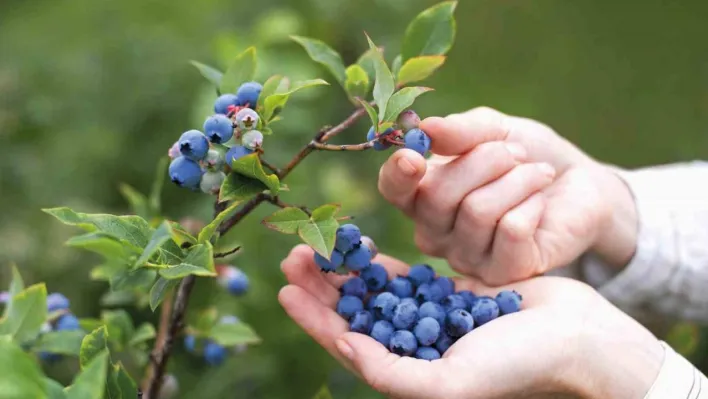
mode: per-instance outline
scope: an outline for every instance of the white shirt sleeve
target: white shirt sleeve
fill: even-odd
[[[668,345],[664,342],[661,343],[665,351],[664,360],[656,379],[644,399],[708,399],[708,379],[688,361],[677,353]]]

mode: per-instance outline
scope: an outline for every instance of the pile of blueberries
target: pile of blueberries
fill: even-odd
[[[457,340],[477,327],[481,326],[501,316],[521,310],[522,296],[516,292],[509,290],[502,291],[494,298],[487,296],[478,296],[467,290],[455,292],[455,282],[447,277],[436,277],[434,270],[427,264],[412,265],[407,276],[399,276],[389,279],[386,269],[380,264],[370,262],[377,252],[376,246],[370,238],[362,237],[359,228],[352,224],[345,224],[337,230],[335,248],[329,260],[315,252],[315,261],[323,272],[353,272],[358,275],[351,278],[340,287],[341,297],[336,306],[337,313],[347,320],[351,331],[369,335],[392,352],[402,356],[410,356],[431,361],[440,358]]]
[[[390,127],[381,133],[377,134],[373,125],[369,130],[366,137],[367,141],[378,139],[374,144],[373,148],[377,151],[383,151],[389,149],[395,142],[399,143],[402,141],[403,147],[413,150],[423,155],[430,149],[431,141],[430,137],[422,130],[419,127],[421,119],[415,111],[411,110],[407,110],[399,114],[395,127]]]
[[[49,313],[59,312],[61,314],[51,322],[46,322],[42,327],[41,333],[46,333],[52,331],[66,331],[81,330],[79,319],[70,312],[70,302],[67,297],[60,293],[53,293],[47,296],[47,309]],[[40,352],[39,355],[40,359],[46,362],[54,362],[59,360],[63,357],[58,354],[45,352]]]
[[[230,350],[234,353],[240,353],[246,350],[246,344],[237,345],[229,348],[209,339],[198,338],[193,335],[186,335],[184,339],[184,344],[188,352],[202,356],[206,363],[212,366],[218,366],[224,362]],[[220,318],[218,322],[220,324],[237,324],[241,322],[236,316],[230,315],[225,315]]]
[[[259,116],[255,109],[263,85],[257,82],[248,82],[241,85],[235,94],[225,94],[218,97],[214,105],[214,114],[205,120],[202,130],[190,130],[182,134],[169,150],[168,154],[172,160],[168,171],[171,181],[181,187],[210,194],[218,193],[229,166],[235,160],[261,149],[263,142],[263,134],[257,130],[259,123]]]

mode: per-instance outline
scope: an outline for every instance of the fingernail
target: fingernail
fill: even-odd
[[[408,176],[412,176],[416,174],[416,169],[414,165],[408,160],[404,157],[402,157],[397,161],[397,165],[400,171],[404,174]]]
[[[555,175],[556,171],[554,167],[547,163],[540,163],[538,166],[542,173],[550,177],[552,177]]]
[[[336,342],[336,345],[340,353],[347,358],[347,359],[352,360],[354,355],[353,350],[350,345],[343,340],[339,338]]]
[[[506,147],[515,159],[519,160],[523,160],[526,156],[526,151],[524,147],[520,144],[516,143],[508,143],[507,142]]]

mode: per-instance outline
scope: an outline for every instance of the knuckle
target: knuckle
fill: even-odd
[[[480,195],[474,193],[467,196],[464,200],[462,205],[463,212],[473,224],[485,226],[493,225],[496,221],[491,209],[490,202]]]
[[[432,239],[421,228],[417,228],[414,237],[414,242],[421,252],[427,255],[432,256],[439,256],[444,253],[444,249],[439,243]]]
[[[514,213],[508,213],[502,217],[498,225],[498,230],[505,236],[512,241],[520,241],[529,238],[533,233],[533,229],[530,222],[521,216]]]

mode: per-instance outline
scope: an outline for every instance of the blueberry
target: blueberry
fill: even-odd
[[[425,283],[429,283],[433,281],[435,276],[435,273],[432,267],[426,264],[419,264],[411,266],[408,275],[408,277],[414,285],[416,287],[420,286],[420,285]]]
[[[350,321],[350,331],[368,335],[372,328],[374,321],[374,317],[369,311],[363,310],[355,313],[352,317]]]
[[[372,259],[376,257],[378,254],[378,249],[374,241],[370,237],[366,236],[362,236],[361,239],[361,245],[364,246],[368,247],[371,253]]]
[[[262,147],[264,136],[260,131],[255,130],[251,130],[244,134],[242,138],[242,145],[248,149],[255,150]]]
[[[383,292],[377,296],[375,301],[374,308],[374,312],[377,319],[383,319],[388,321],[392,321],[394,313],[396,306],[400,303],[400,299],[392,293],[388,292]]]
[[[314,253],[314,259],[315,263],[319,266],[322,271],[327,272],[333,272],[339,267],[343,264],[344,257],[340,252],[335,249],[331,254],[329,260],[328,260],[317,252]]]
[[[441,326],[438,321],[431,317],[425,317],[420,319],[413,329],[414,334],[420,345],[425,346],[430,346],[436,342],[440,334],[441,330]]]
[[[446,313],[448,313],[453,310],[458,309],[463,309],[467,311],[470,311],[469,304],[464,299],[461,295],[452,294],[442,299],[440,303],[443,307]]]
[[[412,356],[416,351],[418,347],[416,339],[414,335],[410,331],[404,330],[395,331],[390,341],[389,346],[390,351],[401,356]]]
[[[214,112],[218,114],[222,114],[227,115],[229,106],[241,106],[242,103],[237,95],[233,94],[224,94],[217,98],[214,104]]]
[[[362,270],[367,267],[371,264],[371,253],[368,247],[362,246],[361,245],[346,253],[344,260],[344,265],[349,269],[353,271],[358,271]]]
[[[224,143],[230,140],[233,135],[233,122],[223,114],[218,113],[207,118],[204,123],[203,128],[205,136],[213,143],[218,144]]]
[[[435,342],[435,346],[438,351],[443,354],[456,342],[456,338],[449,336],[445,331],[441,331],[437,341]]]
[[[47,311],[50,312],[61,310],[69,309],[70,305],[70,302],[67,297],[60,293],[53,293],[48,295],[46,299],[47,307]]]
[[[233,162],[243,157],[248,155],[253,154],[253,151],[249,149],[242,146],[232,146],[227,152],[225,156],[226,163],[231,166]]]
[[[347,320],[351,319],[357,312],[364,310],[362,301],[360,298],[353,296],[344,296],[340,298],[337,304],[337,313]]]
[[[231,266],[220,267],[219,272],[218,283],[225,288],[233,295],[242,295],[246,293],[249,287],[249,280],[246,274],[238,268]]]
[[[418,128],[420,122],[420,118],[415,111],[411,110],[407,110],[401,113],[400,113],[397,119],[397,124],[399,128],[405,132]]]
[[[225,163],[225,154],[220,151],[214,149],[210,149],[207,153],[207,155],[204,160],[207,164],[213,170],[220,171],[223,167]]]
[[[472,307],[471,312],[473,318],[476,325],[480,326],[488,322],[493,320],[498,317],[500,311],[499,307],[493,298],[484,296],[478,298],[474,306]]]
[[[441,358],[441,354],[437,349],[430,347],[419,347],[415,354],[415,358],[429,361],[436,360]]]
[[[253,109],[247,108],[243,108],[237,112],[234,118],[239,128],[243,131],[247,131],[256,129],[258,124],[259,119],[259,115]]]
[[[384,320],[379,320],[374,323],[370,333],[371,337],[383,345],[387,348],[389,347],[390,341],[395,331],[395,329],[392,323],[388,321]]]
[[[466,301],[468,305],[468,309],[472,310],[471,309],[476,301],[477,298],[475,294],[471,291],[467,290],[462,290],[464,291],[460,291],[456,294],[462,296],[465,301]]]
[[[196,337],[192,335],[186,335],[184,339],[184,345],[187,351],[191,353],[195,353],[196,351]]]
[[[377,294],[373,294],[367,299],[366,304],[366,309],[370,311],[375,315],[374,313],[374,309],[376,298],[379,295]]]
[[[205,158],[209,149],[209,142],[206,136],[201,132],[197,130],[190,130],[182,134],[178,142],[179,144],[180,153],[185,157],[194,161],[199,161]]]
[[[202,192],[213,195],[217,194],[220,190],[222,184],[226,176],[224,172],[218,171],[206,171],[202,176],[199,186]]]
[[[352,277],[340,287],[340,292],[342,296],[349,295],[359,297],[363,300],[367,292],[367,286],[364,280],[360,277]]]
[[[440,285],[434,283],[424,283],[419,286],[417,290],[415,295],[415,299],[421,304],[429,301],[438,303],[441,300],[446,296],[442,289]]]
[[[361,234],[360,230],[357,225],[351,224],[344,224],[337,229],[336,234],[335,248],[340,251],[344,253],[352,250],[361,243]]]
[[[410,297],[406,298],[401,298],[400,303],[398,304],[409,303],[413,305],[417,308],[418,308],[418,304],[416,300],[414,298]]]
[[[451,295],[455,293],[455,288],[454,281],[448,277],[439,277],[433,281],[433,284],[438,285],[441,289],[444,297],[445,296]]]
[[[409,302],[411,301],[401,302],[394,308],[394,312],[392,322],[396,329],[403,330],[410,330],[415,324],[418,320],[418,306],[414,303]]]
[[[227,351],[225,347],[215,342],[208,342],[204,348],[204,358],[209,365],[215,366],[220,365],[226,359]]]
[[[391,280],[387,285],[386,290],[392,293],[400,298],[413,297],[414,291],[413,285],[407,278],[398,276]]]
[[[375,292],[376,291],[381,291],[386,285],[388,277],[386,269],[380,264],[376,263],[372,263],[369,267],[365,268],[361,273],[360,276],[365,282],[369,291]]]
[[[522,296],[518,292],[511,290],[505,290],[498,293],[495,300],[499,308],[499,314],[504,315],[520,311],[521,307]]]
[[[418,128],[414,128],[407,132],[404,137],[405,147],[406,148],[413,150],[423,155],[430,149],[431,140],[427,134]]]
[[[446,318],[446,313],[441,305],[435,302],[428,301],[422,304],[419,308],[419,316],[421,319],[427,317],[431,317],[438,321],[441,326],[444,325]]]
[[[180,156],[181,156],[181,154],[179,150],[179,141],[176,141],[170,148],[168,151],[168,155],[170,159],[174,159]]]
[[[455,309],[448,313],[446,318],[445,329],[448,335],[455,337],[460,337],[471,331],[475,325],[474,319],[470,313],[462,309]]]
[[[200,186],[201,178],[203,173],[202,169],[197,162],[193,161],[182,156],[180,156],[171,162],[168,170],[171,181],[181,187],[196,189]]]
[[[377,140],[373,145],[374,150],[378,151],[382,151],[386,150],[391,147],[391,143],[381,141]],[[376,137],[375,127],[372,126],[369,130],[367,134],[366,140],[369,141],[374,140],[377,136]],[[383,133],[379,137],[387,135],[394,132],[394,128],[389,128]]]
[[[56,331],[68,331],[79,330],[81,329],[79,321],[73,314],[68,313],[63,315],[57,320],[55,328]]]
[[[241,101],[244,106],[248,106],[254,109],[256,108],[258,99],[262,89],[262,85],[256,82],[248,82],[242,84],[238,89],[236,94]]]

